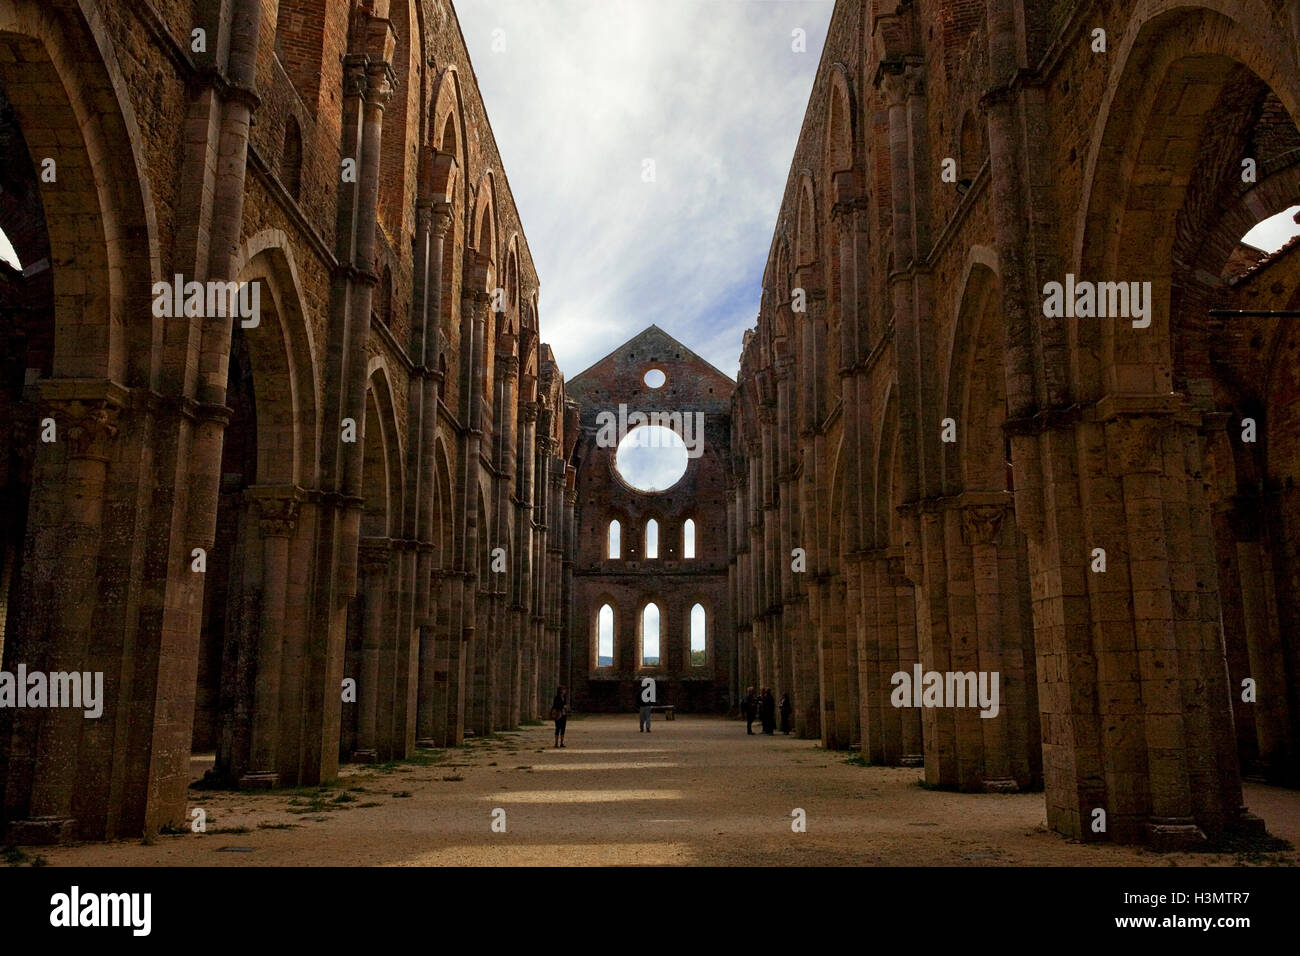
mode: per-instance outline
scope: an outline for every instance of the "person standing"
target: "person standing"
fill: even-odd
[[[752,724],[756,717],[757,705],[757,701],[754,692],[754,687],[750,686],[746,690],[745,696],[742,698],[741,705],[742,712],[746,720],[747,728],[747,734],[753,735]]]
[[[792,705],[788,691],[782,695],[780,703],[780,708],[781,729],[782,733],[787,735],[791,733],[791,727]]]
[[[650,733],[651,709],[654,702],[654,683],[643,678],[638,692],[639,716],[639,731]]]
[[[761,716],[762,730],[764,734],[771,735],[775,733],[776,720],[775,716],[776,706],[775,696],[770,688],[765,688],[762,695],[761,704]]]
[[[565,748],[564,739],[569,709],[567,701],[567,689],[561,685],[557,690],[553,701],[550,716],[554,722],[555,728],[555,748]]]

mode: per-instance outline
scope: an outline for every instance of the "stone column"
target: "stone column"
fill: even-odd
[[[55,379],[42,384],[43,411],[55,420],[58,442],[38,448],[30,507],[20,614],[26,626],[12,659],[25,663],[30,671],[84,671],[92,640],[91,629],[99,591],[99,566],[106,483],[126,392],[115,387],[84,389],[78,396],[76,382]],[[51,708],[14,714],[12,748],[4,782],[5,816],[12,821],[8,838],[18,842],[68,839],[97,825],[74,819],[82,743],[88,721],[80,708]],[[122,706],[105,700],[105,715]],[[105,679],[106,696],[117,682]]]
[[[253,486],[247,494],[256,511],[262,547],[262,589],[253,692],[253,707],[249,771],[238,781],[241,787],[274,787],[279,785],[281,701],[283,672],[284,624],[289,573],[290,541],[296,528],[300,499],[293,489]]]
[[[379,729],[378,724],[381,687],[381,657],[385,640],[385,622],[391,550],[387,539],[367,539],[359,553],[359,561],[363,577],[364,615],[362,625],[362,645],[357,683],[358,701],[357,746],[350,759],[355,762],[375,762],[378,758]]]

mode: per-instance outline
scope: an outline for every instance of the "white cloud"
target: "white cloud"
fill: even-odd
[[[653,322],[729,374],[736,372],[743,332],[757,316],[762,271],[833,3],[829,0],[462,0],[455,6],[541,282],[541,329],[567,375],[578,373]],[[807,31],[808,52],[791,51],[791,30]],[[655,183],[641,179],[644,159],[654,159]],[[493,30],[504,30],[506,50],[492,52]]]

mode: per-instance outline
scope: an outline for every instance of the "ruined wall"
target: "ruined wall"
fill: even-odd
[[[642,676],[655,679],[658,701],[690,712],[719,712],[734,704],[732,618],[727,588],[725,507],[732,381],[654,325],[568,382],[568,395],[581,408],[580,437],[576,451],[576,547],[573,554],[573,610],[570,623],[574,707],[582,710],[630,711],[635,708]],[[607,425],[637,413],[677,415],[689,454],[698,449],[680,480],[664,491],[642,492],[626,484],[615,468],[617,444],[628,432]],[[660,663],[642,663],[641,627],[644,607],[653,601],[660,609]],[[613,659],[603,666],[598,653],[598,613],[606,603],[614,610]],[[705,608],[705,661],[693,664],[690,651],[691,612],[696,603]],[[658,522],[658,556],[648,558],[645,539],[648,521]],[[694,522],[694,558],[683,553],[683,528],[688,518]],[[610,521],[620,524],[620,555],[608,557]],[[660,388],[650,388],[643,378],[653,368],[666,376]]]
[[[1279,396],[1287,393],[1284,320],[1218,318],[1213,311],[1294,302],[1295,284],[1282,261],[1233,286],[1225,268],[1246,229],[1297,200],[1296,14],[1262,2],[1223,12],[1148,4],[925,0],[837,3],[782,201],[755,328],[746,337],[734,405],[731,570],[743,683],[794,683],[798,732],[887,764],[924,762],[928,784],[979,791],[1045,787],[1050,825],[1069,836],[1174,845],[1258,825],[1240,806],[1241,762],[1279,780],[1294,779],[1294,643],[1284,636],[1294,615],[1291,549],[1271,528],[1289,527],[1292,428]],[[894,697],[896,674],[998,675],[999,706]],[[1052,312],[1049,290],[1074,283],[1124,283],[1134,310]],[[1267,705],[1237,700],[1246,674],[1272,687]],[[1268,429],[1269,441],[1243,441],[1246,416]]]
[[[31,162],[12,164],[0,218],[31,274],[4,274],[0,331],[14,367],[6,378],[4,450],[7,512],[0,568],[4,665],[104,673],[104,715],[92,722],[71,711],[0,713],[0,789],[11,840],[137,835],[183,819],[193,765],[224,787],[304,783],[334,777],[340,760],[389,759],[536,717],[559,672],[567,534],[565,383],[539,333],[538,280],[452,6],[439,0],[246,0],[133,4],[18,1],[0,11],[0,134]],[[153,284],[235,282],[259,293],[260,314],[159,314]],[[60,440],[38,444],[30,427],[48,416],[59,423]],[[44,158],[56,160],[58,177],[39,178]],[[492,551],[502,552],[505,571],[489,572]]]

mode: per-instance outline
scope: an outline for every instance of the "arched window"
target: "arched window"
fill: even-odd
[[[695,546],[695,522],[689,518],[684,522],[683,529],[683,558],[688,559],[692,559],[696,557]]]
[[[641,664],[646,665],[658,665],[660,661],[660,611],[657,605],[653,602],[646,605],[643,611],[642,619]]]
[[[985,141],[987,127],[969,110],[962,118],[959,134],[960,140],[960,181],[969,186],[984,164],[987,148]]]
[[[707,662],[707,649],[706,612],[701,604],[697,603],[692,607],[690,614],[690,642],[689,646],[690,658],[690,666],[695,667],[704,667]]]
[[[619,559],[621,556],[621,526],[619,521],[616,519],[610,521],[608,530],[607,547],[607,557],[611,559]]]
[[[648,559],[654,559],[658,557],[658,525],[657,520],[652,518],[647,522],[645,532],[645,541],[644,556]]]
[[[597,659],[596,663],[598,667],[612,667],[614,654],[614,613],[612,607],[608,604],[603,604],[597,613]]]
[[[302,141],[300,127],[295,117],[289,116],[286,125],[280,164],[279,176],[282,184],[292,197],[297,201],[300,197],[301,167],[302,161]]]

